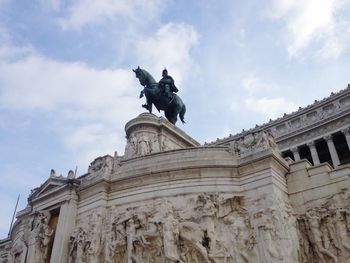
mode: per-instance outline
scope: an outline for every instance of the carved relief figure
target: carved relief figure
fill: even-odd
[[[127,237],[126,226],[126,222],[121,222],[116,224],[116,230],[115,228],[116,234],[115,246],[116,252],[116,256],[117,262],[121,262],[119,263],[125,262],[127,255]]]
[[[260,131],[260,132],[248,134],[235,141],[230,143],[230,151],[235,155],[242,157],[270,148],[273,150],[277,150],[277,145],[274,140],[272,135],[271,134],[264,131]]]
[[[306,222],[307,221],[304,217],[300,217],[298,220],[298,233],[300,248],[300,252],[298,258],[299,262],[302,263],[309,263],[314,262],[313,259],[311,248],[311,243],[309,242],[308,233],[308,226]]]
[[[70,239],[69,263],[84,263],[86,262],[87,248],[89,245],[88,236],[87,238],[87,233],[83,227],[78,227],[71,236]]]
[[[53,229],[49,226],[49,222],[51,217],[51,215],[49,211],[39,211],[34,220],[34,226],[32,232],[34,236],[35,240],[35,262],[45,262],[48,257],[49,247],[53,234]]]
[[[196,220],[201,226],[204,230],[205,235],[207,235],[207,241],[204,243],[208,253],[214,253],[216,240],[215,227],[215,221],[213,220],[217,213],[217,201],[216,203],[217,196],[214,194],[202,194],[198,195],[195,209],[197,218]]]
[[[277,262],[281,260],[280,256],[281,254],[278,250],[276,243],[277,238],[276,233],[276,229],[271,218],[262,212],[259,212],[254,215],[254,217],[257,222],[257,235],[258,247],[260,262],[266,263]]]
[[[315,209],[310,209],[306,214],[310,231],[310,238],[312,242],[315,247],[315,251],[321,263],[326,262],[325,256],[327,256],[331,258],[336,262],[337,262],[338,258],[331,252],[326,249],[323,244],[324,244],[325,237],[323,233],[321,232],[320,227],[320,218]]]
[[[160,151],[159,141],[158,139],[158,135],[156,134],[154,134],[151,140],[150,147],[151,145],[151,153],[155,153]]]
[[[96,158],[90,165],[88,169],[88,171],[89,175],[85,178],[88,179],[92,179],[98,177],[103,177],[107,176],[111,174],[113,169],[113,157],[107,155],[105,156]],[[72,173],[74,173],[73,170]]]
[[[167,213],[168,207],[165,207],[166,210],[160,209],[160,211],[154,210],[154,207],[141,207],[133,209],[132,222],[136,230],[132,238],[133,248],[132,255],[134,260],[141,263],[143,259],[146,262],[152,262],[159,263],[163,262],[164,255],[163,232],[164,215]]]
[[[9,262],[17,263],[24,262],[25,253],[25,249],[26,245],[25,246],[24,238],[23,234],[18,234],[20,235],[16,236],[9,253]]]
[[[345,218],[344,213],[345,215],[345,211],[342,212],[342,211],[338,209],[338,210],[335,211],[334,216],[334,220],[336,232],[336,237],[340,240],[338,241],[341,246],[346,249],[349,254],[350,250],[350,240],[346,225]],[[342,250],[341,247],[340,250]]]
[[[138,149],[137,140],[135,136],[132,134],[131,134],[127,141],[126,147],[125,150],[125,157],[127,158],[131,158],[136,156],[138,152],[137,153]]]
[[[150,153],[150,141],[147,135],[145,134],[141,134],[138,140],[138,153],[141,157],[142,156],[146,155]]]
[[[205,245],[205,230],[203,230],[199,224],[192,222],[183,222],[179,224],[179,235],[181,244],[180,245],[180,254],[181,258],[184,262],[188,262],[209,263],[211,262],[207,249],[204,245]]]
[[[132,251],[132,243],[131,241],[128,248],[128,233],[130,234],[130,225],[132,222],[132,217],[129,211],[127,209],[126,211],[120,212],[116,214],[111,214],[111,223],[110,227],[108,227],[105,240],[104,249],[104,258],[105,256],[104,262],[117,263],[122,263],[129,262],[128,258],[131,260],[131,257],[128,257],[128,253],[127,251],[129,247]]]
[[[179,238],[179,233],[178,220],[175,219],[172,209],[167,214],[162,225],[163,240],[164,252],[165,260],[166,260],[170,263],[175,263],[180,261],[180,256],[178,252]]]
[[[174,148],[171,146],[171,142],[165,137],[163,137],[162,143],[161,150],[164,151],[172,150]]]
[[[71,263],[84,263],[88,262],[95,263],[99,262],[99,258],[101,253],[102,233],[102,229],[103,221],[101,212],[94,210],[88,218],[88,219],[82,222],[79,227],[76,228],[70,239],[70,250],[69,254]]]
[[[101,251],[101,245],[102,239],[101,241],[102,233],[101,234],[102,226],[102,216],[101,212],[97,211],[94,211],[91,216],[89,222],[88,242],[88,246],[86,251],[87,253],[87,259],[89,263],[95,263],[99,262],[99,255]]]
[[[349,193],[347,189],[343,189],[339,193],[329,197],[320,205],[319,203],[314,206],[309,205],[310,207],[305,214],[299,217],[298,221],[301,249],[301,253],[299,259],[301,263],[308,262],[348,262],[350,254],[350,234],[347,225],[347,216],[349,209]]]
[[[285,241],[285,247],[288,251],[287,252],[290,256],[292,260],[297,261],[300,249],[299,239],[297,231],[297,221],[292,209],[291,205],[289,203],[285,203],[285,206],[281,209],[282,213],[282,219],[283,233]]]

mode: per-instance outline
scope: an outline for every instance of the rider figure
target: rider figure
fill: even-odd
[[[176,94],[178,91],[178,90],[175,85],[172,77],[168,75],[167,69],[165,68],[162,73],[162,78],[159,82],[158,84],[162,95],[171,101],[173,97],[173,93],[175,92]]]
[[[162,78],[158,83],[160,91],[161,94],[159,94],[169,102],[173,99],[173,93],[177,93],[179,91],[178,90],[174,83],[174,80],[170,75],[169,76],[166,68],[164,68],[164,70],[162,72]],[[149,110],[149,105],[148,107],[147,103],[142,105],[145,109]],[[143,97],[144,93],[144,89],[140,94],[140,98]]]

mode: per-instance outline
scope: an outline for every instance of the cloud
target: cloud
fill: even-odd
[[[12,40],[11,33],[4,27],[0,25],[0,62],[3,61],[7,61],[20,58],[21,57],[26,56],[35,52],[31,45],[21,46],[16,46],[12,44]]]
[[[302,54],[309,48],[316,50],[315,55],[319,58],[327,58],[338,57],[346,47],[346,41],[349,37],[349,30],[347,30],[349,23],[348,18],[342,14],[349,10],[350,6],[350,1],[346,0],[325,0],[321,1],[315,0],[310,0],[306,1],[300,0],[272,0],[270,8],[268,13],[270,18],[275,19],[280,19],[285,21],[288,34],[287,41],[287,50],[290,57],[298,57]]]
[[[121,23],[127,20],[126,26],[131,23],[142,25],[156,18],[162,7],[164,3],[159,0],[148,0],[150,1],[134,0],[131,1],[127,0],[101,0],[97,1],[93,0],[77,0],[79,1],[74,1],[72,5],[68,7],[68,16],[62,17],[58,20],[63,29],[68,30],[79,30],[88,25],[98,25],[106,23],[119,21]]]
[[[297,109],[297,105],[290,101],[282,97],[272,98],[267,98],[263,97],[265,98],[249,98],[245,100],[245,105],[246,109],[266,116],[266,118],[271,119],[277,118],[277,117],[282,115],[285,112],[291,112]]]
[[[267,84],[253,73],[251,73],[244,75],[241,79],[241,86],[250,94],[254,94],[260,92],[264,92],[271,91],[272,87],[273,89],[272,85]]]
[[[96,69],[84,63],[78,62],[67,62],[57,61],[44,56],[30,47],[25,46],[21,47],[14,46],[9,39],[6,44],[0,45],[0,50],[3,58],[0,62],[0,108],[8,111],[27,112],[35,112],[41,114],[50,114],[54,117],[48,125],[60,135],[67,148],[71,149],[79,159],[79,165],[84,167],[98,155],[113,154],[114,150],[118,150],[119,154],[123,154],[125,145],[124,130],[125,123],[142,112],[141,102],[138,97],[141,87],[131,69],[117,68]],[[183,80],[186,72],[192,64],[190,51],[197,41],[197,34],[193,28],[184,24],[168,24],[158,30],[135,49],[137,53],[142,51],[141,60],[152,68],[159,68],[160,72],[164,64],[171,69],[171,73],[179,84]]]
[[[168,23],[157,30],[155,34],[139,42],[137,46],[137,55],[141,63],[151,72],[157,72],[159,75],[164,67],[168,68],[169,72],[174,78],[178,84],[181,84],[185,77],[195,66],[191,58],[190,51],[198,42],[198,34],[192,26],[185,24],[180,24]]]
[[[63,139],[64,144],[79,156],[82,151],[86,152],[95,157],[109,153],[112,154],[117,149],[122,155],[125,139],[115,134],[123,134],[123,129],[126,122],[140,113],[140,101],[138,100],[139,88],[131,69],[106,69],[98,70],[81,63],[70,63],[60,62],[35,54],[30,54],[23,58],[19,58],[14,61],[10,60],[0,62],[0,104],[2,109],[23,112],[35,111],[42,114],[52,114],[53,118],[50,124]],[[90,160],[80,158],[79,164],[85,166]]]
[[[56,12],[59,11],[62,5],[62,4],[61,0],[39,0],[39,1],[41,4],[42,5],[48,9]]]

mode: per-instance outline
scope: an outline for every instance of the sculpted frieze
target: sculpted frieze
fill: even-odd
[[[102,241],[103,218],[104,218],[101,212],[97,210],[93,210],[77,227],[72,234],[70,238],[69,251],[69,262],[74,263],[83,263],[88,262],[95,263],[100,262],[100,255],[102,252],[102,247],[103,239]]]
[[[168,138],[164,135],[160,135],[156,133],[152,132],[147,132],[143,131],[141,132],[137,132],[131,133],[128,139],[127,138],[127,143],[125,149],[124,159],[134,158],[135,157],[139,157],[154,153],[176,149],[179,147]]]
[[[308,140],[314,140],[319,138],[330,132],[334,132],[335,130],[340,129],[350,122],[350,117],[344,117],[341,121],[337,121],[323,125],[319,128],[313,129],[309,131],[305,131],[304,135],[299,135],[287,140],[283,138],[277,138],[278,144],[279,144],[279,148],[283,150],[299,144],[304,143]],[[288,136],[292,136],[290,133]]]
[[[112,207],[105,225],[103,237],[103,250],[91,250],[88,246],[82,246],[81,250],[89,256],[89,250],[100,255],[100,260],[107,262],[181,262],[185,263],[200,262],[270,262],[290,262],[283,259],[283,253],[297,254],[293,249],[292,244],[296,235],[296,220],[293,220],[294,216],[283,206],[286,211],[285,215],[276,208],[270,208],[259,213],[252,213],[247,208],[244,196],[213,193],[202,193],[204,194],[184,196],[174,199],[166,198],[148,202],[138,206]],[[89,230],[85,230],[86,240],[91,240]],[[77,253],[74,245],[71,254]],[[294,231],[295,235],[290,233]]]
[[[307,128],[309,126],[314,125],[318,123],[326,122],[328,118],[332,117],[334,118],[337,114],[341,114],[345,110],[346,110],[348,106],[344,100],[344,99],[337,100],[333,101],[326,105],[320,108],[315,109],[315,110],[296,117],[290,120],[288,120],[283,123],[278,125],[276,128],[274,127],[269,128],[276,139],[277,138],[283,136],[283,135],[293,133],[299,130]]]
[[[309,208],[306,213],[298,216],[298,222],[300,245],[301,248],[299,260],[301,262],[320,262],[324,263],[333,262],[347,262],[350,255],[350,239],[349,216],[350,212],[349,207],[349,195],[347,190],[343,190],[342,192],[329,198],[321,205],[314,206]]]

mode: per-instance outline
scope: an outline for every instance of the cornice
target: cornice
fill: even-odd
[[[271,120],[267,123],[264,123],[246,131],[244,130],[240,133],[238,133],[222,139],[218,139],[215,141],[208,144],[220,145],[225,144],[233,140],[235,140],[244,136],[251,133],[255,133],[264,130],[266,130],[273,134],[277,142],[281,141],[288,138],[295,136],[315,127],[321,126],[334,120],[342,117],[350,113],[350,109],[349,105],[340,105],[339,101],[343,98],[347,97],[350,93],[350,83],[346,88],[336,93],[331,93],[331,95],[319,101],[315,100],[314,103],[303,108],[299,107],[298,111],[287,114],[275,120]],[[297,122],[298,118],[303,120],[298,122],[303,122],[300,128],[289,129],[287,128],[283,134],[276,132],[276,127],[287,125],[285,126],[291,125],[292,120]],[[329,105],[335,108],[335,110],[327,116],[323,116],[324,114],[323,108]],[[316,120],[312,121],[306,116],[314,112],[316,116]]]

